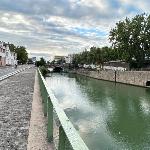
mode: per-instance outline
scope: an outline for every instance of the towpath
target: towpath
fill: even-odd
[[[34,88],[35,70],[36,69],[32,68],[26,70],[7,79],[0,82],[0,150],[26,150],[27,148],[27,141],[29,129],[29,124],[31,113],[32,100]]]
[[[0,67],[0,77],[12,72],[15,72],[17,70],[28,67],[33,66],[31,65],[18,65],[17,69],[14,68],[14,66],[10,66]]]

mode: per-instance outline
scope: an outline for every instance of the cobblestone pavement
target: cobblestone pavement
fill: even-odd
[[[18,65],[17,69],[14,68],[14,66],[12,66],[0,67],[0,77],[9,73],[13,72],[22,68],[24,68],[28,66],[32,66],[30,65]]]
[[[35,74],[35,70],[33,67],[32,69],[28,69],[18,74],[0,82],[0,150],[25,150],[27,149],[27,145],[28,131],[31,112],[31,108],[32,102],[34,83]]]

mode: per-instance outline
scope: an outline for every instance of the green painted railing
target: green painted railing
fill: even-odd
[[[58,150],[89,150],[88,148],[82,139],[79,135],[77,131],[72,124],[61,107],[59,105],[58,101],[52,92],[48,87],[46,82],[41,73],[39,69],[38,68],[38,73],[40,88],[42,98],[44,106],[44,115],[47,116],[48,120],[47,135],[49,143],[53,141],[53,132],[54,126],[53,128],[54,112],[55,112],[59,120],[60,125],[59,128],[59,137]]]

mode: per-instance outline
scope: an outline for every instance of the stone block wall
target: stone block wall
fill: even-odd
[[[146,87],[146,82],[149,81],[150,81],[150,72],[148,71],[126,71],[124,72],[117,72],[116,79],[117,82],[129,84],[135,85],[142,86]]]
[[[140,86],[147,87],[146,84],[147,81],[150,81],[150,71],[116,71],[116,75],[115,76],[115,71],[110,70],[106,71],[91,71],[83,70],[79,70],[75,72],[78,74],[79,74],[83,75],[97,79],[99,79],[111,81],[115,82],[116,79],[116,82],[127,84],[135,85]]]

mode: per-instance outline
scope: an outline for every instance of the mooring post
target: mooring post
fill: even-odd
[[[116,82],[116,69],[115,71],[115,84]]]

